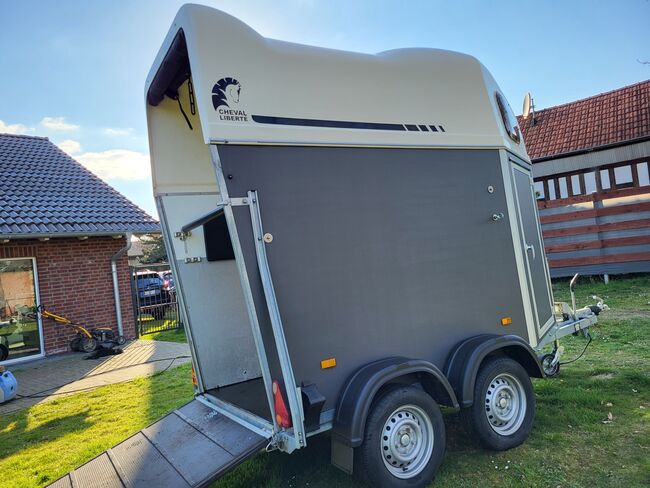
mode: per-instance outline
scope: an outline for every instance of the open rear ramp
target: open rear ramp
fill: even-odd
[[[124,487],[131,488],[202,487],[212,482],[265,447],[269,440],[253,432],[206,406],[197,400],[193,400],[103,453],[48,486],[56,488]]]

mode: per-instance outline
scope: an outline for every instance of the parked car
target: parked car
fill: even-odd
[[[147,270],[138,272],[133,276],[136,281],[135,285],[137,304],[140,313],[148,313],[158,320],[163,318],[168,310],[171,299],[170,293],[166,287],[163,279],[157,272]]]

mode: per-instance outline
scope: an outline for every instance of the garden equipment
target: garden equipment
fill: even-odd
[[[0,404],[10,400],[16,396],[17,392],[17,381],[13,374],[2,366],[0,366]]]
[[[70,327],[76,332],[76,336],[70,341],[70,346],[73,351],[79,351],[89,353],[94,351],[99,348],[111,349],[116,346],[123,345],[126,341],[124,337],[120,335],[116,335],[110,327],[100,327],[92,329],[87,328],[81,324],[75,323],[65,317],[53,313],[44,309],[42,305],[38,305],[35,310],[43,317],[65,325]]]

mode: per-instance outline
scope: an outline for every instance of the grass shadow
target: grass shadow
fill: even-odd
[[[85,410],[64,416],[58,416],[41,423],[32,415],[32,407],[3,416],[0,421],[0,460],[4,459],[18,452],[46,442],[55,442],[59,437],[67,435],[72,432],[80,432],[88,428],[92,423],[89,419],[89,411]],[[35,422],[38,426],[32,427]]]

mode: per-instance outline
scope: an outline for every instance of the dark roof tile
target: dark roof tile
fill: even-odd
[[[46,138],[20,135],[0,134],[0,231],[0,235],[53,234],[67,233],[112,234],[129,232],[144,233],[161,231],[158,222],[106,183],[61,150]]]

